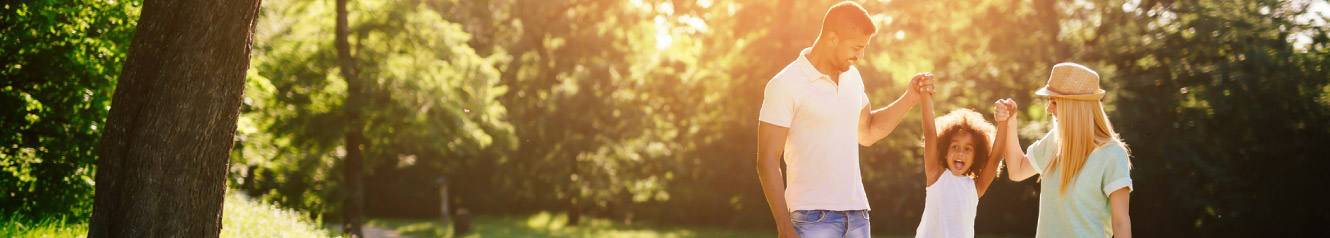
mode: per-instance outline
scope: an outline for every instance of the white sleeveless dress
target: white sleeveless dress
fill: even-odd
[[[943,172],[932,186],[926,188],[926,203],[922,218],[916,232],[916,237],[974,237],[974,223],[978,201],[977,191],[972,178],[965,176],[957,176],[948,170]]]

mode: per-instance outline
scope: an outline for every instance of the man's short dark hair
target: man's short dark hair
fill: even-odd
[[[828,10],[823,20],[821,33],[825,34],[827,32],[835,32],[842,34],[849,30],[856,30],[866,35],[873,35],[877,32],[877,28],[870,18],[866,10],[858,3],[851,1],[845,1],[834,5]]]

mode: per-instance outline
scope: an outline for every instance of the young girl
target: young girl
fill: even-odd
[[[934,126],[931,99],[924,95],[921,116],[924,130],[926,191],[926,203],[920,224],[916,232],[916,237],[974,237],[974,222],[979,198],[983,195],[997,175],[1001,160],[1001,150],[990,150],[990,143],[993,139],[994,126],[985,121],[982,115],[970,109],[958,109],[938,118],[940,126]],[[995,118],[1001,125],[1007,120],[1011,111],[1005,99],[995,102]],[[1007,134],[1007,128],[999,128],[996,137],[1001,138]],[[1002,142],[991,148],[1002,148]],[[939,136],[936,130],[942,131]]]
[[[1014,134],[1005,137],[1007,154],[1006,161],[1011,181],[1020,181],[1037,174],[1042,175],[1038,224],[1035,237],[1130,237],[1129,194],[1132,189],[1129,155],[1127,148],[1109,122],[1100,100],[1106,92],[1098,87],[1099,75],[1085,66],[1072,63],[1062,63],[1054,66],[1046,86],[1038,91],[1037,95],[1049,97],[1050,101],[1046,109],[1054,118],[1055,127],[1041,139],[1032,144],[1024,155]],[[1016,128],[1016,119],[1010,119],[1005,127]]]

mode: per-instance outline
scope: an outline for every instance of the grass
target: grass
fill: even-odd
[[[775,232],[686,227],[639,225],[629,225],[605,219],[584,217],[581,224],[577,226],[568,226],[566,214],[542,212],[527,216],[504,216],[498,217],[484,216],[473,219],[471,232],[463,236],[453,237],[451,226],[444,226],[437,220],[381,219],[370,219],[366,224],[394,229],[406,236],[420,237],[469,238],[492,237],[630,237],[653,238],[714,237],[773,237]]]
[[[746,237],[774,237],[778,234],[773,230],[750,230],[672,226],[663,226],[644,224],[631,225],[606,219],[584,217],[581,224],[577,226],[568,226],[566,214],[542,212],[526,216],[483,216],[472,220],[472,232],[459,237],[451,236],[451,227],[442,225],[436,220],[382,219],[369,219],[368,225],[390,228],[396,230],[405,236],[417,237],[468,238],[495,237],[615,237],[660,238],[719,237],[741,238]],[[912,237],[912,235],[874,235],[883,238]]]
[[[223,214],[221,237],[331,237],[332,233],[319,227],[315,221],[298,212],[248,198],[237,193],[228,193],[225,202]],[[44,218],[34,223],[25,223],[30,220],[14,215],[4,218],[0,218],[0,237],[86,237],[88,227],[86,223],[67,223],[63,217],[54,217]]]
[[[26,219],[18,215],[13,215],[0,221],[0,237],[50,237],[54,238],[73,237],[86,237],[87,229],[87,224],[67,224],[65,218],[61,217],[52,217],[44,218],[33,224],[25,224]]]
[[[369,219],[366,225],[392,229],[408,237],[476,238],[487,237],[629,237],[654,238],[721,237],[772,237],[776,235],[774,231],[764,230],[746,230],[653,225],[647,224],[629,224],[601,218],[584,218],[579,226],[568,226],[566,214],[543,212],[523,216],[483,216],[473,219],[471,232],[461,237],[452,237],[452,227],[443,225],[437,220],[388,219],[380,218]],[[302,213],[251,199],[236,193],[228,193],[225,204],[221,237],[333,237],[341,234],[320,227],[315,219],[310,219]],[[68,223],[62,218],[45,218],[30,224],[23,222],[30,220],[12,215],[6,218],[0,218],[0,237],[86,237],[87,223]],[[905,235],[878,236],[874,237],[909,237]]]
[[[442,226],[438,220],[384,219],[371,219],[366,223],[369,225],[394,229],[405,236],[422,238],[429,237],[454,238],[508,237],[616,237],[661,238],[714,237],[773,237],[777,235],[774,230],[744,230],[732,229],[645,225],[640,224],[630,225],[606,219],[584,217],[581,226],[568,226],[566,214],[543,212],[526,216],[483,216],[472,220],[472,232],[459,237],[451,236],[451,226]],[[887,238],[914,237],[909,234],[897,234],[893,235],[874,235],[874,237]],[[977,235],[977,237],[1016,237],[1010,236]]]
[[[228,193],[225,203],[222,222],[223,226],[220,237],[330,237],[331,233],[321,228],[315,220],[298,211],[282,208],[278,206],[246,197],[238,193]]]

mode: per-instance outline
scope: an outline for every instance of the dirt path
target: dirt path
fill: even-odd
[[[371,226],[367,225],[362,227],[365,238],[407,238],[410,236],[403,236],[398,232],[390,228]]]

